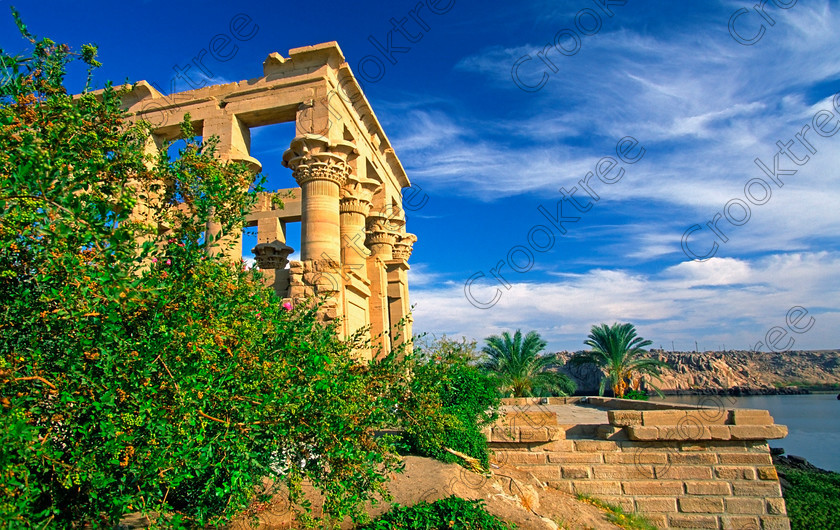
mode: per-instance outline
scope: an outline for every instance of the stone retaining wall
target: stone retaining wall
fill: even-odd
[[[602,398],[505,399],[505,415],[486,433],[496,461],[511,464],[528,471],[549,486],[571,494],[586,494],[643,514],[660,528],[714,528],[754,530],[790,527],[776,471],[772,464],[767,439],[781,438],[787,434],[787,427],[776,425],[767,411],[684,406]],[[595,421],[566,423],[574,411],[594,414]],[[597,422],[598,413],[605,417],[602,423]]]

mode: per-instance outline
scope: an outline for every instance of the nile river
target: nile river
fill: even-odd
[[[816,393],[803,395],[779,395],[738,397],[726,396],[666,396],[665,400],[669,402],[686,403],[716,407],[762,409],[769,410],[777,424],[786,425],[789,430],[788,437],[777,440],[769,440],[770,447],[783,447],[787,455],[797,455],[803,457],[816,466],[825,469],[840,472],[840,401],[835,394]]]

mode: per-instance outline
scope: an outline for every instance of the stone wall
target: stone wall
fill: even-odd
[[[761,529],[790,528],[777,475],[771,461],[767,439],[785,437],[787,428],[775,424],[767,411],[683,406],[603,398],[506,399],[503,418],[486,432],[496,460],[527,470],[549,486],[570,494],[585,494],[619,505],[627,511],[641,512],[659,528],[706,528]]]
[[[309,300],[312,304],[320,296],[326,297],[319,311],[319,317],[327,323],[338,317],[337,307],[338,303],[334,297],[340,292],[341,279],[339,267],[336,263],[329,260],[307,260],[305,261],[291,261],[289,269],[289,279],[288,298],[283,299],[289,301],[294,305]]]

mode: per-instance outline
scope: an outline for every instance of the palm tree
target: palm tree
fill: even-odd
[[[512,337],[509,332],[503,332],[501,336],[495,335],[485,338],[486,346],[481,350],[489,357],[483,364],[484,368],[495,374],[500,384],[500,390],[512,397],[519,397],[541,395],[569,395],[575,392],[575,383],[564,374],[548,371],[551,367],[559,365],[553,357],[540,355],[547,344],[536,331],[531,331],[523,338],[520,330],[516,330]]]
[[[649,375],[660,380],[660,369],[669,365],[656,359],[641,356],[647,352],[643,348],[653,343],[637,336],[634,326],[628,323],[621,324],[615,323],[610,327],[603,323],[599,326],[593,326],[590,333],[584,343],[593,349],[575,355],[568,361],[573,365],[593,364],[602,370],[605,376],[601,381],[599,394],[603,395],[606,382],[611,382],[615,397],[623,397],[629,383],[637,391],[643,374]],[[658,394],[659,390],[651,385]],[[633,378],[633,374],[638,374],[637,378]]]

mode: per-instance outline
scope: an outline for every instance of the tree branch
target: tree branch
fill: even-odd
[[[54,390],[57,390],[56,386],[51,383],[47,380],[40,376],[29,376],[25,377],[20,377],[9,380],[13,382],[19,381],[38,380],[45,384]]]

